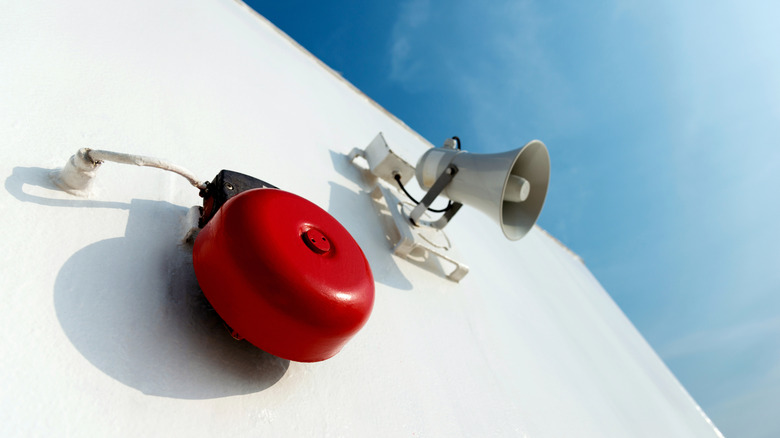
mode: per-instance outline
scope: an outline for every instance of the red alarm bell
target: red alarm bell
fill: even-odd
[[[346,229],[328,213],[302,197],[277,189],[267,183],[247,177],[259,183],[255,187],[266,187],[243,191],[235,173],[223,171],[206,190],[202,220],[205,224],[194,244],[193,261],[197,279],[207,299],[234,332],[261,349],[277,356],[295,361],[310,362],[325,360],[339,352],[345,344],[368,320],[374,302],[374,282],[369,265],[361,249]]]

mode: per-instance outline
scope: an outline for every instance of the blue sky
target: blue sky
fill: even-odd
[[[578,254],[726,436],[780,437],[780,298],[780,46],[780,4],[772,2],[637,1],[495,1],[480,4],[458,0],[415,0],[400,2],[351,2],[251,1],[247,3],[435,145],[455,134],[473,152],[497,152],[515,148],[536,137],[549,147],[554,169],[547,201],[539,223]]]

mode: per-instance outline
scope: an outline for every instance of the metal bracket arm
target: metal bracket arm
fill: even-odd
[[[410,222],[414,225],[418,225],[419,220],[422,215],[430,206],[436,198],[452,180],[459,170],[455,165],[449,165],[441,175],[437,179],[418,205],[412,211],[409,216]],[[455,214],[462,204],[458,203],[454,203],[444,216],[430,225],[439,228],[443,228],[451,218]],[[442,224],[439,223],[446,218]]]

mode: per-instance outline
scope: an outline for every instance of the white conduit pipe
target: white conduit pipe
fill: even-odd
[[[69,193],[80,196],[85,196],[89,194],[92,181],[98,168],[102,162],[107,161],[140,166],[152,167],[176,173],[184,177],[195,187],[199,189],[206,189],[206,182],[197,178],[193,173],[186,169],[166,161],[151,157],[100,150],[94,150],[87,148],[82,148],[68,160],[64,168],[55,170],[51,176],[56,185]]]
[[[176,173],[184,177],[195,187],[201,189],[206,189],[206,183],[199,179],[190,171],[182,167],[157,158],[144,156],[121,153],[103,150],[93,150],[87,148],[86,153],[87,157],[97,164],[104,161],[109,161],[118,163],[135,165],[140,166],[153,167]]]

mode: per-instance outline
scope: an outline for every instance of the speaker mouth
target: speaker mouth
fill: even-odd
[[[509,240],[518,240],[525,236],[533,226],[540,214],[546,198],[550,174],[550,162],[549,153],[545,145],[541,141],[533,140],[521,148],[505,178],[499,217],[502,231]],[[503,200],[509,179],[513,175],[523,178],[530,183],[530,191],[526,200],[521,202],[512,202]]]

